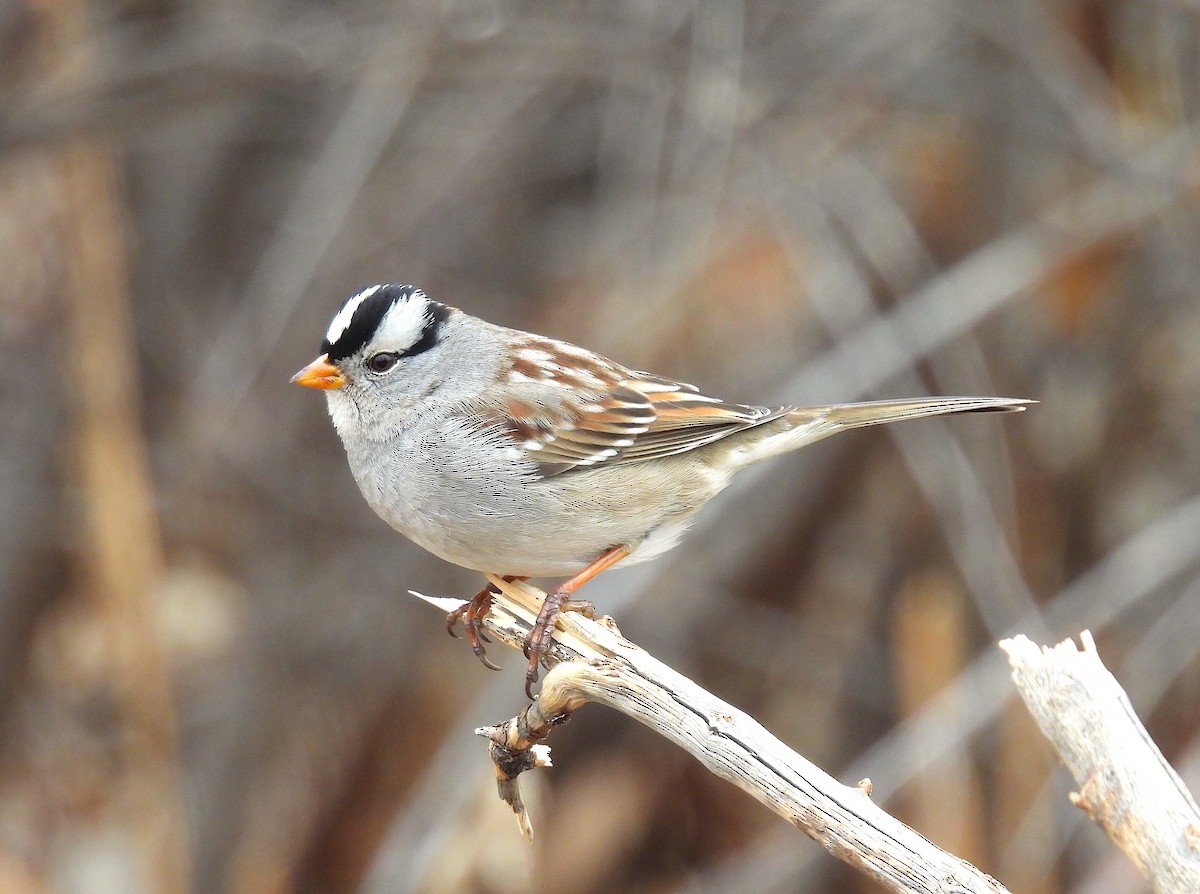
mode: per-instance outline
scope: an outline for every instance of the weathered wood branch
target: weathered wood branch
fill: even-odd
[[[1165,759],[1137,717],[1124,690],[1100,660],[1091,633],[1081,633],[1082,651],[1069,639],[1053,647],[1039,647],[1023,635],[1000,642],[1000,647],[1007,653],[1019,693],[1041,729],[1081,789],[1071,798],[1145,874],[1156,892],[1167,894],[1194,894],[1200,890],[1200,810],[1186,786]]]
[[[750,716],[720,700],[621,636],[609,620],[593,621],[574,613],[561,616],[546,664],[551,667],[534,702],[511,720],[477,731],[488,739],[502,798],[513,807],[525,835],[532,833],[516,781],[521,771],[550,764],[544,741],[552,730],[588,701],[604,704],[634,718],[691,753],[712,772],[737,785],[826,848],[833,855],[862,870],[892,891],[937,894],[1000,894],[1007,889],[974,866],[942,850],[870,801],[870,780],[851,786],[843,785],[782,743]],[[528,585],[488,577],[500,591],[484,624],[490,638],[520,650],[544,594]],[[458,607],[462,601],[420,597],[448,611]]]

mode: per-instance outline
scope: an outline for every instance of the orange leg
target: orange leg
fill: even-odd
[[[447,615],[447,632],[457,638],[454,627],[461,619],[464,631],[474,653],[485,666],[493,670],[501,669],[487,657],[483,642],[490,642],[482,631],[482,622],[491,606],[493,596],[497,591],[490,583],[465,604]],[[510,581],[527,579],[519,576],[505,576],[503,580]]]
[[[597,575],[606,570],[629,555],[629,549],[624,546],[616,546],[611,548],[577,574],[546,595],[537,617],[524,643],[524,653],[528,660],[525,691],[527,696],[532,699],[532,686],[537,680],[539,662],[549,648],[556,619],[560,611],[581,611],[590,616],[595,610],[588,602],[574,602],[571,598],[578,589]]]

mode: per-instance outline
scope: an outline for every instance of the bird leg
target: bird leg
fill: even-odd
[[[490,608],[494,594],[500,592],[490,583],[468,602],[447,614],[447,631],[452,637],[459,638],[454,628],[461,619],[466,637],[475,655],[487,668],[498,671],[502,669],[487,657],[483,642],[490,642],[482,630],[482,622]],[[527,578],[515,576],[504,576],[504,581],[523,580]]]
[[[556,619],[560,611],[580,611],[587,617],[595,617],[595,610],[591,603],[572,599],[575,592],[594,577],[628,556],[630,551],[625,545],[613,546],[577,574],[547,594],[532,627],[525,640],[523,651],[528,660],[525,691],[527,697],[532,698],[532,687],[538,676],[538,664],[549,648]]]

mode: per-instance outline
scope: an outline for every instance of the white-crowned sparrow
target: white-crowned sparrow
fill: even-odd
[[[346,449],[352,473],[369,505],[392,527],[451,564],[514,578],[575,575],[549,594],[526,644],[528,693],[557,615],[580,585],[610,566],[651,560],[676,544],[702,506],[723,489],[735,472],[765,458],[793,450],[844,429],[940,414],[1020,410],[1030,401],[991,397],[940,397],[801,408],[745,406],[708,397],[690,385],[626,368],[576,345],[494,325],[430,299],[415,286],[374,285],[351,296],[333,318],[321,347],[321,356],[294,376],[292,382],[326,390],[329,412]],[[487,588],[447,621],[450,628],[461,617],[475,653],[485,661],[478,626],[491,601]]]

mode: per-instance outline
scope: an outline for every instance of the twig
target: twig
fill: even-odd
[[[599,702],[629,715],[690,752],[713,773],[734,783],[821,844],[834,855],[857,867],[894,892],[999,894],[1007,889],[971,865],[937,847],[870,801],[870,780],[845,786],[787,747],[744,712],[726,704],[622,637],[609,620],[593,621],[574,613],[561,616],[546,664],[551,666],[537,699],[512,720],[476,731],[488,739],[503,798],[512,806],[527,837],[532,832],[515,781],[529,767],[549,764],[545,737],[586,702]],[[490,638],[520,649],[543,593],[527,585],[488,578],[500,591],[485,622]],[[420,597],[443,609],[456,608],[462,601]]]
[[[1191,894],[1200,890],[1200,808],[1147,733],[1119,683],[1101,662],[1089,630],[1081,633],[1082,651],[1069,639],[1053,647],[1039,647],[1023,635],[1000,642],[1013,668],[1013,679],[1030,712],[1081,789],[1072,795],[1072,802],[1086,812],[1147,877],[1156,892]]]

